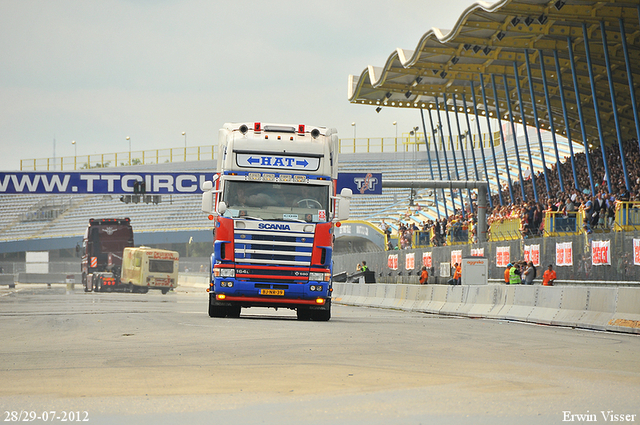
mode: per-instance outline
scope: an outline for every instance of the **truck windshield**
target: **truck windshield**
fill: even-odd
[[[320,185],[264,182],[226,181],[222,200],[227,203],[227,210],[224,216],[238,218],[244,217],[268,220],[285,220],[315,222],[328,222],[329,185]]]

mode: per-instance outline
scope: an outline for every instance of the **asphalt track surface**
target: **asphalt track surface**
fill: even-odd
[[[239,319],[210,319],[206,313],[207,295],[199,289],[181,288],[172,293],[125,294],[85,293],[78,289],[68,292],[64,286],[20,285],[14,290],[0,288],[0,421],[13,422],[12,412],[34,412],[35,423],[43,423],[44,411],[49,415],[47,423],[62,423],[64,416],[92,424],[544,424],[605,420],[602,412],[623,415],[632,423],[640,423],[640,336],[598,332],[491,320],[482,320],[335,305],[330,322],[300,322],[291,310],[246,309]]]

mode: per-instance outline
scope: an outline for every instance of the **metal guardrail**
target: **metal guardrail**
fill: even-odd
[[[215,160],[217,156],[217,146],[213,145],[198,146],[100,154],[73,156],[56,158],[20,159],[20,171],[55,171],[91,169],[138,165],[147,165],[164,163],[206,160]],[[427,151],[423,132],[412,135],[406,134],[401,137],[379,138],[347,138],[339,139],[338,145],[340,153],[379,153]],[[460,140],[458,136],[454,136],[455,150],[477,148],[480,141],[477,135],[473,137],[473,144],[465,139]],[[444,139],[428,137],[427,141],[432,150],[435,142],[440,150],[449,150],[451,145],[450,139],[447,135]],[[489,148],[491,143],[490,133],[484,133],[482,143],[484,148]],[[495,132],[493,138],[494,146],[501,144],[499,132]]]
[[[41,170],[52,171],[95,169],[137,165],[146,165],[177,162],[208,160],[216,160],[217,152],[217,145],[188,147],[124,152],[54,158],[26,159],[20,161],[20,171],[37,171]]]

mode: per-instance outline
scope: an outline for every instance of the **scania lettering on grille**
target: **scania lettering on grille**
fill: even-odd
[[[286,230],[290,231],[291,229],[289,225],[287,224],[279,224],[263,223],[259,223],[258,227],[259,229],[280,230]]]

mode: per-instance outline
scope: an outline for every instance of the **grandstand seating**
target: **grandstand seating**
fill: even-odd
[[[181,195],[164,196],[159,204],[124,204],[118,197],[95,195],[0,195],[0,242],[29,239],[54,238],[81,236],[86,228],[89,218],[130,217],[136,232],[156,232],[186,230],[209,230],[211,225],[205,214],[200,211],[200,195]],[[395,221],[420,223],[424,220],[434,219],[445,211],[439,189],[437,203],[434,203],[433,189],[417,190],[413,201],[423,208],[417,212],[412,207],[412,214],[406,218],[405,214],[410,205],[410,189],[384,188],[382,195],[355,195],[352,199],[351,218],[366,220],[377,223],[384,219],[393,226]],[[417,180],[432,179],[426,151],[417,152],[369,153],[340,154],[340,172],[366,172],[383,173],[383,180]],[[24,214],[38,209],[45,197],[55,198],[55,202],[70,204],[69,208],[56,218],[48,220],[38,220],[25,221],[21,219]],[[470,181],[476,179],[471,151],[467,150],[465,156]],[[485,148],[490,183],[496,187],[492,164],[491,149]],[[448,151],[449,176],[456,178],[452,153]],[[461,155],[457,151],[456,160],[461,179],[465,179]],[[508,161],[514,161],[515,147],[508,141],[507,146]],[[436,159],[431,151],[434,179],[440,180]],[[504,164],[502,148],[496,150],[496,160]],[[517,167],[511,167],[512,179],[515,185],[518,179]],[[568,144],[558,143],[562,154],[569,154]],[[551,141],[547,139],[544,151],[553,152]],[[475,151],[479,172],[484,172],[479,159],[479,151]],[[446,193],[448,211],[451,211],[451,197]],[[440,163],[445,167],[444,154],[440,152]],[[541,163],[539,155],[534,154],[535,163]],[[556,158],[546,157],[549,164]],[[506,176],[500,175],[501,179],[506,183]],[[518,149],[526,149],[523,142]],[[444,168],[442,172],[446,179],[447,172]],[[467,198],[467,192],[463,190],[463,197]],[[522,160],[526,159],[526,154],[521,156]],[[456,208],[460,207],[458,198]],[[164,170],[167,164],[162,164]]]

